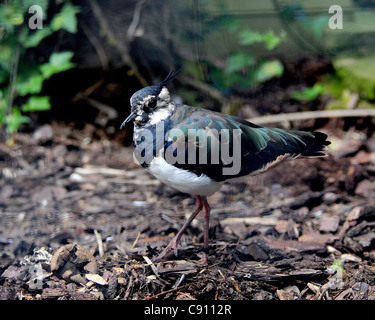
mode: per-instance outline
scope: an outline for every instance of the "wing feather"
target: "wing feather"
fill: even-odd
[[[286,159],[290,159],[295,158],[301,155],[312,156],[323,156],[324,147],[330,143],[326,139],[326,135],[322,133],[315,133],[262,127],[242,119],[210,111],[203,109],[184,106],[185,112],[177,115],[170,123],[179,124],[178,126],[174,125],[174,128],[179,128],[184,134],[184,138],[178,142],[174,140],[173,144],[182,143],[186,153],[184,163],[175,163],[176,166],[193,171],[198,174],[205,174],[217,181],[223,181],[228,179],[261,172]],[[212,139],[206,139],[210,132],[218,132],[219,143],[216,141],[219,153],[221,156],[222,148],[221,141],[225,142],[230,144],[230,153],[233,149],[232,142],[235,129],[240,130],[241,135],[240,139],[241,143],[241,170],[234,176],[228,176],[223,174],[223,168],[231,166],[220,157],[218,163],[212,160],[212,155],[215,150]],[[199,150],[207,148],[207,155],[205,163],[199,161],[191,163],[193,159],[199,159]],[[192,129],[200,132],[197,136],[196,141],[189,141],[188,131]],[[179,149],[176,144],[175,149]],[[179,146],[181,151],[183,146]]]

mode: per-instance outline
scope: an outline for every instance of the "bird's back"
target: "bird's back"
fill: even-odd
[[[184,105],[178,107],[175,113],[171,115],[166,138],[171,137],[172,130],[178,133],[184,133],[185,155],[185,163],[175,163],[175,166],[192,171],[198,174],[203,174],[207,175],[216,181],[223,181],[227,179],[263,172],[282,160],[294,158],[301,156],[306,157],[320,157],[325,155],[324,150],[329,143],[325,134],[318,132],[309,132],[262,127],[240,118],[203,109]],[[175,141],[166,141],[165,147],[174,146],[177,151],[182,149],[179,145],[180,141]],[[202,148],[207,151],[205,161],[199,161],[199,152]],[[219,143],[214,144],[211,139],[206,137],[218,137]],[[195,149],[191,140],[194,139],[194,132],[196,132],[196,137]],[[232,167],[239,164],[238,170]],[[224,168],[228,169],[226,175]],[[232,162],[227,163],[226,159]],[[216,158],[219,153],[219,159]],[[192,159],[197,161],[188,161]],[[191,134],[189,139],[189,131]],[[202,138],[202,142],[198,139]]]

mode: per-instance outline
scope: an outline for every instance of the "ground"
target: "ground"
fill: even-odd
[[[225,184],[221,190],[208,199],[212,207],[210,255],[208,265],[202,266],[199,262],[203,242],[202,217],[197,219],[182,238],[177,257],[172,257],[166,262],[152,264],[151,259],[166,246],[194,208],[194,197],[178,192],[160,183],[133,162],[131,147],[127,147],[116,140],[97,135],[95,127],[88,124],[80,129],[62,123],[52,122],[27,133],[17,133],[8,145],[0,144],[1,177],[0,184],[0,299],[155,299],[169,299],[186,300],[194,299],[255,300],[375,299],[375,202],[375,138],[353,128],[349,130],[332,130],[335,126],[329,122],[322,130],[329,134],[332,145],[329,156],[321,159],[304,159],[283,163],[265,174]]]

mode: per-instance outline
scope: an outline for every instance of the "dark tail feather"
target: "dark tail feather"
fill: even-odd
[[[319,132],[312,132],[310,133],[298,131],[294,133],[296,134],[304,141],[306,145],[302,148],[301,152],[301,156],[304,157],[322,157],[328,155],[325,153],[326,147],[326,146],[330,144],[332,142],[325,140],[327,139],[327,135],[323,133]]]

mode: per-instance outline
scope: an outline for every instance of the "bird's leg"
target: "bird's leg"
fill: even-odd
[[[207,200],[205,196],[202,196],[203,204],[203,212],[202,210],[204,217],[204,241],[203,256],[201,260],[201,263],[205,265],[208,261],[209,245],[209,225],[210,211],[210,207]]]
[[[202,209],[204,205],[204,199],[200,196],[196,196],[197,201],[195,210],[188,219],[180,230],[169,244],[157,257],[153,259],[154,263],[165,259],[173,252],[177,256],[178,249],[177,248],[180,239],[184,232],[191,223]]]

